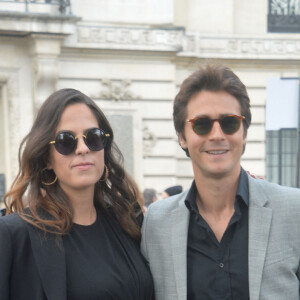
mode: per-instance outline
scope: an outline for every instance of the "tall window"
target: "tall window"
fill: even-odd
[[[299,79],[290,78],[281,79],[277,78],[268,79],[267,88],[266,117],[266,179],[279,184],[294,187],[299,187],[299,102]]]
[[[268,180],[282,185],[294,187],[298,187],[298,130],[294,128],[288,129],[281,129],[277,131],[267,131],[266,140],[266,164],[267,168],[266,172]]]
[[[268,32],[285,33],[300,33],[300,0],[269,0],[268,7],[269,5],[268,14]]]

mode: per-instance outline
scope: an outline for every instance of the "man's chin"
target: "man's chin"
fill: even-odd
[[[234,170],[230,170],[222,168],[217,168],[219,169],[207,170],[204,174],[204,175],[207,179],[208,178],[219,180],[227,177],[234,172],[232,171]]]

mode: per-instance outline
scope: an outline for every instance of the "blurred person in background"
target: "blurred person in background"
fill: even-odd
[[[144,205],[147,209],[149,206],[149,205],[158,200],[157,195],[157,193],[155,189],[151,188],[147,188],[145,189],[144,189],[143,193],[144,201]]]
[[[162,199],[172,196],[179,194],[183,191],[183,189],[181,185],[174,185],[176,186],[172,186],[164,190],[161,195]]]

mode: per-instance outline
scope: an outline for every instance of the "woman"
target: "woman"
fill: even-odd
[[[135,184],[128,176],[115,157],[122,157],[113,140],[113,132],[104,114],[90,98],[75,89],[62,89],[52,94],[43,104],[30,132],[21,143],[19,154],[20,169],[11,189],[4,197],[7,215],[0,218],[0,300],[21,299],[75,300],[80,299],[120,299],[147,300],[153,297],[153,283],[148,267],[139,251],[141,210],[137,202],[139,193]]]

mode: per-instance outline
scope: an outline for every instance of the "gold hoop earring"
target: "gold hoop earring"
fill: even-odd
[[[53,170],[53,172],[55,175],[54,181],[53,179],[51,182],[46,182],[42,180],[41,181],[42,184],[49,186],[53,184],[57,181],[57,176],[54,172]],[[42,179],[44,176],[45,180],[46,178],[50,178],[46,175],[45,174],[47,173],[42,173],[46,171],[51,171],[46,168],[43,168],[41,171],[41,175]]]
[[[108,178],[109,174],[109,170],[107,166],[105,164],[104,168],[105,166],[105,171],[104,178],[102,178],[103,174],[99,180],[101,182],[105,182]]]

